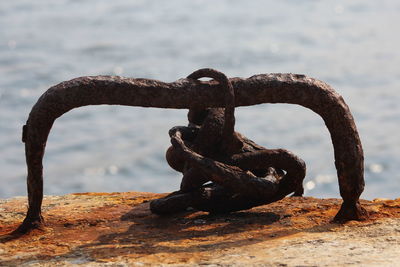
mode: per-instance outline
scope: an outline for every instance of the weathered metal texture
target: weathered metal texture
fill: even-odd
[[[183,176],[180,190],[172,193],[165,197],[151,201],[150,206],[153,213],[160,214],[169,214],[184,211],[190,207],[205,211],[216,213],[236,211],[246,209],[280,200],[289,194],[302,195],[303,191],[302,183],[306,172],[305,163],[299,158],[288,151],[281,149],[267,149],[254,143],[240,134],[234,131],[235,119],[234,115],[235,105],[235,97],[232,85],[228,78],[222,73],[211,69],[200,69],[187,77],[195,80],[204,77],[212,78],[219,83],[220,88],[225,94],[225,108],[211,108],[200,110],[190,109],[188,115],[189,125],[174,127],[169,131],[172,145],[167,151],[166,158],[172,168],[181,172]],[[212,183],[204,185],[207,181],[212,181]]]
[[[49,132],[55,120],[63,114],[74,108],[83,106],[104,104],[149,107],[183,109],[202,109],[210,107],[223,107],[225,103],[225,93],[217,90],[218,82],[202,82],[191,79],[183,79],[170,83],[166,83],[156,80],[127,78],[112,76],[93,76],[78,78],[55,85],[46,91],[39,99],[32,109],[25,127],[23,135],[28,173],[27,179],[29,206],[27,216],[18,230],[22,232],[40,226],[42,221],[41,208],[43,193],[43,170],[42,161]],[[260,74],[246,79],[238,78],[229,79],[235,92],[235,106],[247,106],[265,103],[283,103],[298,104],[314,111],[322,117],[331,135],[341,195],[344,201],[340,210],[335,218],[339,220],[361,219],[367,215],[366,211],[359,205],[359,197],[364,188],[363,167],[363,152],[359,136],[351,113],[343,98],[324,82],[303,75],[289,74]]]
[[[301,184],[305,176],[305,165],[303,161],[289,151],[282,149],[276,149],[272,150],[266,149],[235,154],[230,157],[223,158],[222,162],[205,157],[188,148],[182,138],[182,133],[178,130],[174,129],[171,133],[171,140],[175,149],[180,152],[187,161],[195,168],[204,173],[208,180],[213,181],[213,184],[203,185],[199,184],[198,187],[190,190],[181,190],[173,193],[163,198],[152,201],[150,205],[153,212],[159,214],[169,214],[184,210],[188,207],[193,207],[197,209],[216,213],[236,211],[274,202],[283,198],[289,194],[295,192]],[[254,170],[260,171],[266,168],[266,166],[272,166],[286,171],[286,174],[282,176],[272,172],[268,172],[260,177],[253,174]]]

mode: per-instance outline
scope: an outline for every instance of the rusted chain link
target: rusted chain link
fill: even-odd
[[[201,210],[215,212],[226,212],[238,210],[272,202],[280,199],[293,192],[302,195],[302,182],[305,176],[305,165],[303,161],[288,151],[280,149],[272,150],[264,148],[245,138],[240,134],[234,132],[235,117],[234,119],[235,98],[233,88],[228,78],[220,72],[210,69],[200,69],[187,77],[196,79],[210,77],[216,79],[225,95],[225,108],[212,108],[205,110],[195,111],[203,116],[202,120],[192,111],[191,116],[197,117],[197,125],[191,122],[187,128],[182,126],[172,128],[169,133],[171,138],[172,147],[168,148],[167,161],[186,167],[181,170],[183,177],[180,190],[160,199],[152,201],[150,205],[152,212],[160,214],[167,214],[184,210],[189,207],[194,207]],[[207,181],[211,181],[214,183],[203,186]],[[194,133],[187,136],[188,132]],[[177,169],[176,165],[172,168]]]

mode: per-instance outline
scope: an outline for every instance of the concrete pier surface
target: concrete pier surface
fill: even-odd
[[[308,197],[296,197],[286,198],[278,202],[244,211],[220,215],[210,215],[204,212],[189,211],[172,216],[162,217],[151,214],[148,201],[163,195],[159,194],[136,192],[124,193],[83,193],[60,196],[46,196],[43,205],[43,213],[46,224],[45,228],[22,236],[9,235],[23,219],[27,208],[27,200],[24,196],[0,201],[0,266],[165,266],[195,266],[199,265],[216,266],[398,266],[400,262],[400,200],[377,199],[373,201],[362,200],[363,205],[371,215],[369,220],[360,222],[353,221],[343,224],[337,224],[331,222],[341,203],[340,199],[319,199]]]

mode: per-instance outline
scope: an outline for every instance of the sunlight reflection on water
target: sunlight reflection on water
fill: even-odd
[[[303,73],[328,82],[341,94],[349,105],[356,120],[365,151],[365,174],[367,185],[363,198],[398,197],[400,186],[398,173],[400,144],[398,136],[400,112],[399,102],[400,66],[399,36],[393,33],[393,28],[399,24],[400,3],[396,1],[338,1],[331,3],[320,1],[221,1],[217,3],[209,1],[129,1],[58,1],[42,0],[38,1],[2,1],[0,5],[0,30],[0,116],[1,181],[8,186],[0,187],[0,198],[26,194],[24,147],[20,141],[21,129],[33,105],[41,94],[52,85],[79,76],[105,74],[152,78],[169,82],[184,77],[194,70],[203,67],[214,67],[231,76],[247,77],[258,73],[281,72]],[[186,125],[186,111],[104,106],[76,109],[58,119],[50,136],[44,163],[46,194],[61,194],[79,191],[171,191],[179,186],[180,175],[169,168],[164,159],[164,152],[169,145],[168,129],[175,125]],[[303,108],[289,105],[261,105],[237,109],[237,130],[259,143],[271,148],[287,148],[302,157],[307,162],[306,194],[314,196],[338,197],[338,188],[331,141],[323,122],[318,116]]]

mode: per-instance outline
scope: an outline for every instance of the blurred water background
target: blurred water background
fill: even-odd
[[[325,81],[331,85],[344,97],[355,118],[364,148],[366,186],[363,198],[387,197],[394,198],[399,197],[400,119],[399,95],[400,77],[400,2],[395,0],[368,1],[364,0],[337,1],[295,0],[268,1],[210,0],[177,1],[127,0],[57,0],[23,0],[7,1],[0,1],[0,198],[26,194],[26,170],[21,130],[32,107],[42,93],[54,84],[80,76],[106,74],[174,81],[201,67],[217,68],[230,76],[248,77],[254,74],[276,72],[302,73]],[[142,191],[165,192],[177,189],[180,182],[180,174],[170,169],[164,158],[164,152],[169,145],[168,130],[173,126],[186,124],[186,110],[169,110],[112,106],[93,106],[73,110],[57,120],[50,135],[44,162],[45,194],[60,194],[91,191]],[[330,136],[321,118],[309,110],[298,106],[266,104],[236,109],[237,130],[265,147],[289,149],[306,161],[308,169],[305,183],[306,195],[320,197],[339,197]]]

